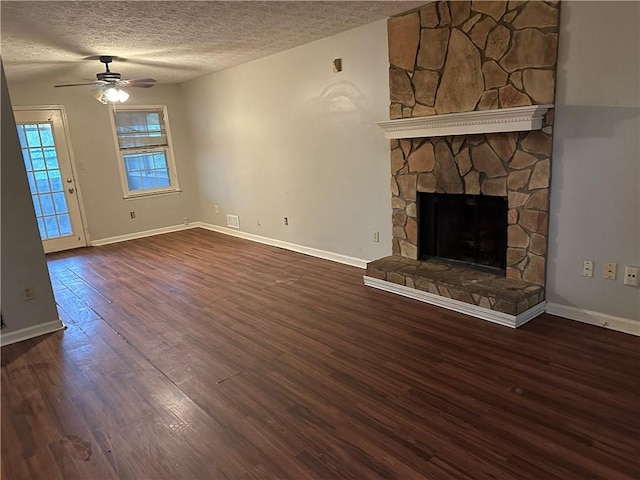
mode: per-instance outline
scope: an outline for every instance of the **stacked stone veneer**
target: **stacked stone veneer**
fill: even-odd
[[[419,11],[392,18],[388,22],[390,70],[390,118],[417,117],[448,113],[553,103],[557,54],[559,7],[557,2],[530,1],[454,1],[429,3]]]
[[[431,3],[416,12],[389,19],[388,26],[389,37],[391,118],[416,117],[449,113],[554,103],[559,9],[558,2],[455,1]],[[418,258],[417,192],[484,194],[508,198],[508,240],[506,277],[544,286],[547,249],[550,171],[553,125],[553,109],[546,115],[542,130],[535,131],[392,140],[391,155],[393,226],[393,253],[409,259]]]

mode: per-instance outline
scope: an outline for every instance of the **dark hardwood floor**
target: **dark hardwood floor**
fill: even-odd
[[[199,229],[191,230],[48,256],[51,277],[66,330],[2,348],[1,391],[1,479],[308,479],[312,478],[361,479],[627,479],[640,477],[640,338],[545,315],[516,331],[366,287],[362,283],[362,270]]]

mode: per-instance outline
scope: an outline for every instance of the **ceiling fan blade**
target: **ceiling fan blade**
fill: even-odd
[[[58,85],[54,85],[54,87],[66,87],[83,86],[101,84],[106,82],[98,81],[92,81],[94,82],[84,83],[66,84]]]
[[[150,78],[144,78],[142,79],[120,80],[116,82],[118,86],[125,87],[131,87],[148,88],[153,87],[157,80]]]

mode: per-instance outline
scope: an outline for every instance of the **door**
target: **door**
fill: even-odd
[[[43,244],[45,253],[53,252],[85,246],[86,242],[75,178],[72,167],[70,150],[67,141],[67,132],[62,110],[58,109],[47,109],[29,110],[17,109],[14,113],[24,161],[40,234]]]

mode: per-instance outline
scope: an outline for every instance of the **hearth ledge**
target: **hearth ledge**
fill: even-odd
[[[542,128],[543,118],[547,111],[555,106],[551,104],[476,111],[397,119],[376,123],[385,131],[385,138],[392,139],[433,137],[442,136],[538,130]]]
[[[431,304],[504,326],[512,328],[517,328],[545,312],[546,306],[546,300],[517,315],[511,315],[449,298],[386,281],[363,275],[364,285],[417,300],[422,302]]]

